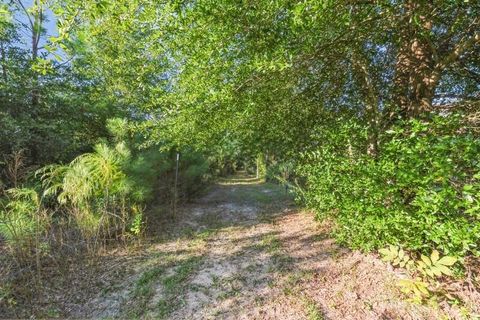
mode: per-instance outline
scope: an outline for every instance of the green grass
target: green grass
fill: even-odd
[[[60,318],[61,316],[61,312],[55,308],[51,308],[47,310],[46,315],[49,318]]]
[[[235,201],[246,203],[252,203],[266,204],[275,203],[279,201],[285,201],[291,199],[290,195],[286,194],[282,186],[270,183],[263,183],[265,184],[257,185],[239,186],[233,195]]]
[[[303,283],[301,282],[313,280],[315,275],[315,270],[303,270],[301,271],[292,273],[288,275],[285,282],[286,290],[289,291],[293,292],[295,288]]]
[[[197,238],[199,238],[203,240],[206,240],[214,235],[218,233],[218,230],[214,229],[207,229],[202,231],[197,234]]]
[[[174,274],[163,279],[162,283],[164,287],[166,293],[174,293],[178,290],[179,286],[188,279],[188,278],[194,271],[202,259],[201,257],[193,256],[195,257],[190,257],[181,262],[179,266],[177,266]]]
[[[183,296],[187,289],[187,281],[193,273],[197,270],[199,265],[203,261],[203,257],[199,256],[192,256],[180,262],[180,263],[176,268],[173,275],[163,278],[162,282],[165,297],[158,302],[157,307],[157,316],[160,318],[165,318],[176,310],[182,303]]]
[[[224,278],[217,278],[215,286],[223,291],[218,297],[218,299],[223,300],[227,299],[230,297],[238,296],[242,294],[242,289],[247,282],[247,277],[241,274],[237,274],[232,276]]]
[[[279,252],[275,252],[272,256],[272,260],[273,260],[275,266],[275,270],[280,273],[287,273],[292,271],[294,259],[290,256]]]
[[[305,297],[302,301],[304,306],[307,317],[310,320],[323,320],[325,319],[321,310],[318,306],[313,299]]]
[[[131,308],[127,311],[127,317],[132,318],[141,317],[147,310],[148,304],[155,292],[155,286],[161,284],[164,296],[159,301],[157,305],[157,317],[162,318],[166,317],[178,308],[181,304],[183,295],[187,288],[187,281],[196,270],[203,259],[201,256],[192,256],[179,260],[173,255],[164,258],[164,264],[156,266],[149,270],[145,271],[137,281],[133,293],[133,299]],[[167,276],[167,269],[173,265],[173,273]]]
[[[141,316],[146,310],[148,303],[154,294],[154,285],[165,271],[165,265],[160,265],[152,268],[143,273],[137,281],[133,292],[132,297],[133,298],[127,311],[127,318],[136,318]]]
[[[180,304],[180,302],[175,299],[171,297],[169,298],[162,299],[158,302],[157,307],[157,316],[160,320],[161,319],[165,318],[179,308]]]
[[[237,288],[233,288],[227,291],[222,292],[218,297],[219,300],[225,300],[231,297],[238,296],[241,294],[241,290]]]
[[[277,236],[273,233],[268,233],[270,234],[264,235],[262,239],[258,245],[258,247],[270,253],[275,253],[279,251],[281,247],[281,243]]]
[[[143,273],[141,277],[137,280],[136,287],[136,289],[140,289],[145,287],[149,285],[155,280],[165,271],[165,267],[163,266],[158,266]]]
[[[194,274],[203,260],[203,256],[193,255],[196,252],[200,252],[207,239],[214,234],[214,230],[206,230],[198,233],[193,231],[184,235],[191,239],[188,246],[196,249],[180,253],[158,253],[152,254],[155,264],[148,270],[144,272],[136,282],[127,308],[125,314],[127,318],[135,318],[142,317],[148,310],[150,301],[154,297],[157,287],[161,286],[162,297],[156,306],[155,313],[155,318],[165,318],[178,308],[182,304],[182,300],[188,286],[188,281],[192,274]]]

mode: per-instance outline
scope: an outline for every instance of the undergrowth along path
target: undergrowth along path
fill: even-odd
[[[340,247],[330,238],[328,228],[314,221],[312,214],[299,210],[281,186],[262,182],[249,176],[236,176],[220,181],[195,202],[182,206],[174,222],[161,221],[155,226],[158,236],[133,259],[129,258],[118,264],[117,270],[125,270],[122,277],[114,277],[105,288],[82,303],[70,306],[67,316],[87,318],[204,319],[439,319],[441,311],[403,301],[395,287],[395,274],[388,266],[373,256],[350,251]]]

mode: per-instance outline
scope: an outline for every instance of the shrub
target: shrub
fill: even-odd
[[[180,161],[180,174],[179,181],[181,185],[181,192],[184,198],[188,198],[192,195],[198,192],[204,185],[205,181],[211,178],[209,174],[209,164],[204,157],[200,154],[196,152],[186,150],[181,154]]]
[[[295,166],[293,162],[280,161],[282,162],[273,162],[268,165],[266,169],[266,180],[268,181],[280,183],[285,183],[289,181],[294,179],[294,171]]]
[[[144,204],[153,200],[157,184],[166,184],[165,190],[173,190],[172,178],[174,171],[174,158],[167,153],[163,153],[154,147],[140,151],[133,156],[123,142],[118,142],[113,149],[104,143],[96,146],[94,152],[81,155],[75,159],[68,165],[53,165],[45,167],[38,172],[41,176],[45,196],[54,195],[58,201],[74,220],[77,228],[91,249],[95,249],[92,245],[99,244],[117,234],[123,235],[127,232],[137,235],[141,234],[144,216],[143,211]],[[183,195],[187,196],[199,189],[208,170],[208,164],[202,156],[193,152],[184,152],[181,158],[180,184]],[[159,181],[160,175],[167,175],[167,179]]]
[[[265,155],[261,154],[258,154],[256,158],[256,174],[257,178],[265,178],[267,173],[267,169]]]
[[[124,169],[130,158],[130,153],[123,143],[118,143],[115,148],[111,148],[104,144],[100,144],[95,147],[95,152],[81,155],[66,166],[57,165],[49,166],[39,171],[43,185],[45,195],[56,195],[59,203],[65,206],[66,210],[72,215],[78,228],[86,240],[94,239],[95,241],[104,239],[113,232],[124,231],[132,217],[131,206],[135,203],[132,199],[132,184]]]
[[[480,163],[478,157],[480,153],[480,140],[472,133],[462,126],[458,117],[437,117],[428,122],[416,120],[398,125],[381,137],[380,154],[375,158],[365,155],[337,148],[338,144],[331,144],[304,155],[302,164],[297,171],[306,178],[306,187],[303,193],[305,203],[316,210],[318,218],[333,216],[337,222],[336,235],[339,241],[352,247],[368,250],[384,247],[388,244],[400,245],[405,248],[426,253],[435,248],[442,250],[444,254],[461,256],[471,253],[480,255]]]

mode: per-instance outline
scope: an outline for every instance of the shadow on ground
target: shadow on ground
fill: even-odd
[[[386,265],[375,257],[347,250],[336,245],[329,235],[329,228],[314,221],[313,215],[300,211],[282,186],[264,182],[252,177],[242,175],[220,180],[199,199],[181,206],[175,219],[169,219],[159,210],[150,214],[148,238],[136,248],[120,252],[112,252],[105,256],[103,270],[96,275],[97,286],[86,295],[70,296],[59,304],[59,316],[73,318],[214,319],[376,319],[391,318],[414,319],[438,319],[438,311],[403,301],[392,283],[393,274]],[[61,297],[63,292],[59,289],[54,296]]]

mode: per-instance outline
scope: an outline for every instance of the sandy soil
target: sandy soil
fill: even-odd
[[[403,276],[373,255],[367,255],[339,247],[329,236],[328,227],[318,224],[310,213],[299,211],[282,187],[258,182],[254,178],[238,177],[218,183],[196,202],[183,206],[174,221],[159,220],[155,225],[157,235],[147,244],[133,251],[109,253],[105,258],[104,269],[100,268],[94,278],[96,285],[77,299],[63,297],[61,309],[55,310],[60,317],[79,318],[207,319],[424,319],[461,318],[457,309],[415,305],[404,300],[395,285],[396,279]],[[77,280],[79,289],[82,288],[81,280]]]

